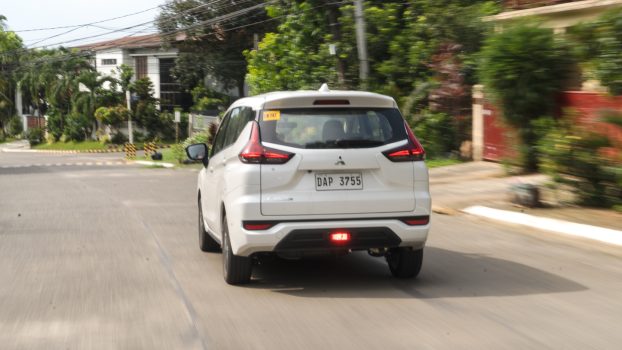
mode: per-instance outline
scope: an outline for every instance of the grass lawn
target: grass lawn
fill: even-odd
[[[35,146],[34,145],[33,149],[45,150],[73,150],[77,151],[96,150],[102,150],[107,149],[109,145],[105,145],[97,141],[88,140],[90,141],[74,142],[76,141],[62,142],[56,142],[52,144],[43,143]],[[136,149],[141,151],[144,147],[144,142],[135,142]],[[159,142],[159,144],[171,144],[174,142]],[[115,145],[119,148],[123,148],[125,145]]]
[[[176,159],[174,159],[173,154],[172,148],[166,148],[165,149],[161,149],[157,150],[161,153],[162,153],[163,157],[162,161],[165,162],[172,163],[176,165],[179,165]]]
[[[162,161],[163,162],[174,164],[177,167],[182,167],[187,168],[185,167],[201,169],[202,165],[201,163],[182,164],[178,163],[177,159],[174,158],[173,152],[172,148],[166,148],[164,149],[158,149],[158,152],[162,153],[163,158]],[[159,161],[154,161],[157,162]]]
[[[428,168],[433,168],[451,165],[462,163],[462,161],[457,159],[450,159],[444,158],[446,159],[428,159],[425,161]]]
[[[11,142],[16,140],[17,139],[10,137],[5,138],[4,140],[0,139],[0,143],[6,143]]]

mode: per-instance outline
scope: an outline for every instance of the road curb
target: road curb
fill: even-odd
[[[584,238],[618,246],[622,246],[622,231],[595,226],[576,223],[562,220],[543,217],[510,211],[490,208],[483,206],[472,206],[461,210],[464,212],[472,215],[490,219],[539,229],[571,236]]]

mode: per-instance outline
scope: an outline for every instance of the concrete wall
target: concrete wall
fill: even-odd
[[[503,12],[497,15],[486,17],[485,20],[494,22],[498,24],[497,28],[500,29],[505,25],[524,18],[536,18],[541,21],[541,25],[546,28],[551,28],[557,33],[564,33],[567,28],[582,22],[593,21],[608,10],[618,7],[622,7],[622,0],[584,0],[554,5],[544,6],[521,10],[509,11]]]
[[[96,70],[103,75],[119,78],[117,68],[122,64],[126,64],[136,71],[135,62],[134,58],[138,56],[147,56],[147,76],[152,82],[154,86],[154,96],[160,99],[160,73],[159,58],[166,58],[177,57],[178,53],[178,49],[166,49],[168,50],[150,48],[140,49],[127,49],[116,48],[96,52]],[[102,59],[117,59],[117,65],[102,65]]]
[[[95,56],[95,65],[97,72],[102,75],[116,77],[114,78],[119,78],[117,68],[122,64],[126,64],[124,52],[122,49],[112,49],[110,50],[98,51]],[[116,59],[116,65],[103,65],[101,61],[105,59]]]

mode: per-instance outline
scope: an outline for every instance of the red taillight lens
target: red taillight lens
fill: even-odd
[[[351,239],[351,235],[349,232],[341,231],[334,231],[336,232],[331,232],[329,236],[331,242],[337,244],[343,244],[348,243]]]
[[[409,142],[405,146],[395,149],[383,152],[384,155],[390,160],[394,162],[421,161],[425,160],[425,152],[423,148],[419,142],[414,135],[412,131],[406,122],[404,122],[405,127],[407,132]]]
[[[274,222],[243,222],[242,227],[246,230],[252,231],[267,230],[271,228],[277,224]]]
[[[248,143],[239,155],[239,159],[244,163],[257,164],[283,164],[289,161],[294,155],[293,153],[272,149],[265,147],[261,144],[259,126],[257,122],[253,122],[252,126],[251,135]]]
[[[402,218],[401,221],[410,226],[418,226],[427,225],[429,222],[429,216],[419,216],[421,217],[416,217]]]

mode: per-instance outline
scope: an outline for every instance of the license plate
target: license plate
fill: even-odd
[[[315,186],[317,191],[346,190],[363,190],[362,173],[339,173],[329,174],[325,173],[323,174],[315,174]]]

